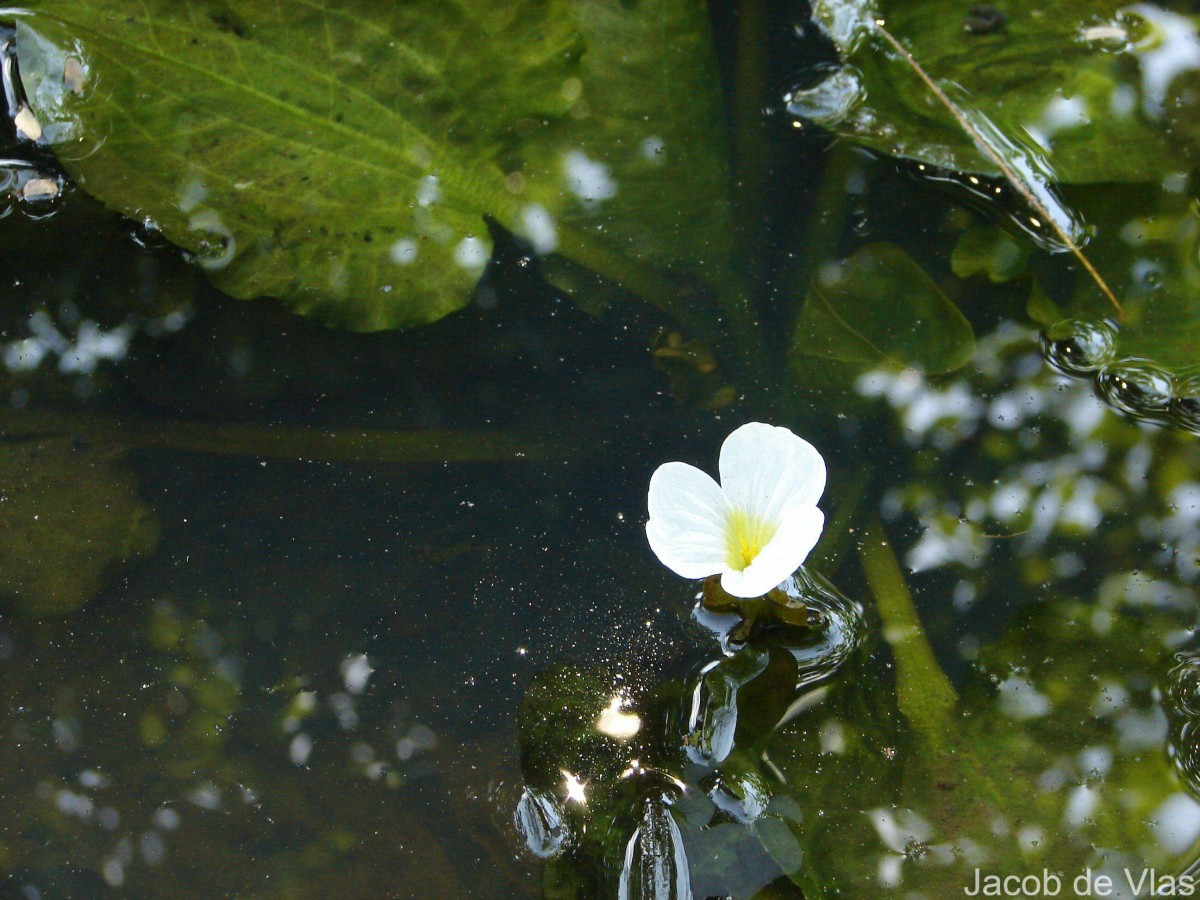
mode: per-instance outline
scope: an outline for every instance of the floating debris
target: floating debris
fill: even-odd
[[[39,141],[42,136],[42,128],[36,117],[27,105],[22,105],[14,117],[14,123],[17,129],[18,137],[33,142]]]

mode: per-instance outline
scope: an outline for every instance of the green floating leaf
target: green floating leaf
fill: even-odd
[[[991,28],[980,28],[965,4],[957,14],[938,3],[814,0],[813,16],[842,52],[846,65],[818,87],[792,94],[793,111],[863,145],[890,155],[910,158],[950,170],[995,175],[998,171],[908,64],[879,34],[874,23],[881,21],[937,83],[964,97],[971,110],[1051,161],[1054,180],[1065,182],[1144,182],[1187,169],[1196,155],[1190,122],[1197,118],[1195,95],[1162,78],[1156,55],[1167,40],[1180,46],[1196,39],[1192,19],[1145,4],[1131,5],[1120,0],[1062,0],[1051,5],[1035,0],[1010,0]]]
[[[793,337],[792,350],[794,366],[812,366],[815,360],[849,364],[857,371],[884,364],[915,367],[932,374],[951,372],[968,363],[975,349],[971,324],[912,259],[893,244],[880,243],[863,246],[847,259],[823,266],[814,278]]]
[[[1040,283],[1035,280],[1031,283],[1030,292],[1026,305],[1026,312],[1030,319],[1042,327],[1055,325],[1065,318],[1060,310],[1054,302],[1047,294]]]
[[[625,5],[586,0],[545,0],[384,3],[361,0],[226,5],[216,0],[44,0],[18,15],[17,40],[24,84],[45,138],[84,189],[131,218],[146,221],[196,258],[220,288],[237,297],[276,296],[300,312],[361,330],[430,322],[465,304],[492,251],[485,216],[528,239],[539,253],[557,252],[638,291],[640,268],[712,266],[726,254],[725,163],[717,82],[704,3],[657,0]]]

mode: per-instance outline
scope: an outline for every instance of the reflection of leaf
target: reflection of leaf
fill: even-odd
[[[491,251],[484,215],[529,238],[540,252],[553,249],[627,283],[639,259],[696,264],[725,243],[711,238],[724,227],[718,196],[724,181],[719,100],[703,4],[654,1],[629,6],[578,0],[391,4],[313,0],[294,5],[197,3],[45,0],[18,21],[18,46],[26,88],[46,137],[84,188],[125,214],[153,221],[171,240],[195,254],[220,288],[239,297],[275,295],[302,312],[363,330],[429,322],[464,304]],[[670,210],[675,228],[661,228],[663,212]],[[688,97],[687,116],[673,114]]]
[[[705,4],[696,0],[640,0],[636,3],[613,3],[602,0],[571,0],[570,7],[586,47],[580,66],[588,114],[572,120],[556,140],[564,147],[577,143],[587,155],[609,167],[617,192],[593,213],[575,203],[566,214],[579,229],[596,239],[603,239],[630,258],[719,280],[730,256],[730,224],[726,193],[727,161],[720,88]]]
[[[863,368],[884,363],[912,366],[933,374],[954,371],[969,362],[975,346],[971,327],[956,306],[942,294],[920,267],[898,248],[890,244],[865,245],[844,261],[824,266],[815,277],[793,337],[793,359],[806,358],[856,364]]]
[[[1159,14],[1133,11],[1121,0],[1068,0],[1048,9],[1036,0],[1017,0],[1004,4],[1005,27],[984,35],[965,30],[963,20],[940,4],[822,0],[814,4],[814,16],[842,48],[855,90],[840,89],[836,97],[852,96],[854,103],[840,103],[822,123],[847,137],[888,154],[912,158],[951,170],[996,174],[996,170],[946,110],[931,102],[928,89],[871,27],[881,18],[933,78],[957,85],[970,95],[972,107],[993,121],[1004,134],[1025,136],[1051,153],[1055,176],[1064,182],[1151,181],[1188,165],[1168,139],[1161,98],[1151,76],[1139,77],[1138,54],[1151,51],[1158,41]],[[1186,20],[1174,15],[1172,28],[1192,28]],[[801,94],[796,105],[803,111],[807,98]],[[810,117],[822,119],[819,110],[809,110]]]

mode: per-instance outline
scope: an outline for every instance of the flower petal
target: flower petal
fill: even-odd
[[[722,574],[721,587],[730,595],[747,598],[762,596],[788,578],[805,560],[819,539],[824,523],[823,513],[813,505],[791,509],[784,517],[777,532],[743,571],[727,570]]]
[[[810,444],[786,428],[753,422],[739,427],[727,437],[721,448],[719,465],[722,487],[733,508],[744,512],[749,516],[762,522],[779,522],[788,510],[798,507],[814,506],[824,491],[826,480],[826,466],[819,452]]]
[[[659,467],[651,478],[648,499],[650,517],[646,529],[650,546],[663,564],[685,578],[702,578],[722,571],[727,565],[726,525],[730,514],[730,505],[719,485],[708,475],[695,467],[681,462],[670,462]]]

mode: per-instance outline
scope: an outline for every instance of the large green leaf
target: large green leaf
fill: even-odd
[[[959,171],[998,175],[998,171],[911,66],[879,32],[878,21],[907,48],[919,65],[979,122],[992,124],[1022,152],[1049,160],[1049,178],[1066,182],[1147,181],[1188,168],[1196,150],[1182,123],[1195,117],[1194,91],[1180,90],[1173,76],[1196,67],[1197,46],[1194,23],[1183,16],[1143,4],[1132,5],[1120,0],[1013,0],[1002,5],[1004,24],[982,34],[969,4],[951,8],[939,3],[860,0],[815,0],[814,17],[840,48],[846,65],[820,86],[793,94],[792,109],[871,149]]]
[[[806,368],[818,363],[848,363],[853,375],[871,367],[889,364],[915,367],[929,373],[945,373],[961,367],[970,360],[974,349],[973,330],[962,314],[911,258],[893,244],[879,243],[861,247],[845,260],[828,263],[819,270],[811,285],[793,337],[792,358],[794,367]]]
[[[544,0],[383,3],[361,0],[229,4],[215,0],[44,0],[18,17],[18,51],[30,103],[50,144],[83,187],[120,212],[149,222],[198,258],[220,288],[238,297],[274,295],[306,314],[362,330],[428,322],[464,305],[491,252],[485,216],[527,237],[541,253],[553,250],[622,281],[648,259],[655,267],[710,266],[723,258],[725,168],[718,90],[704,2],[656,0],[620,4],[588,0]]]

